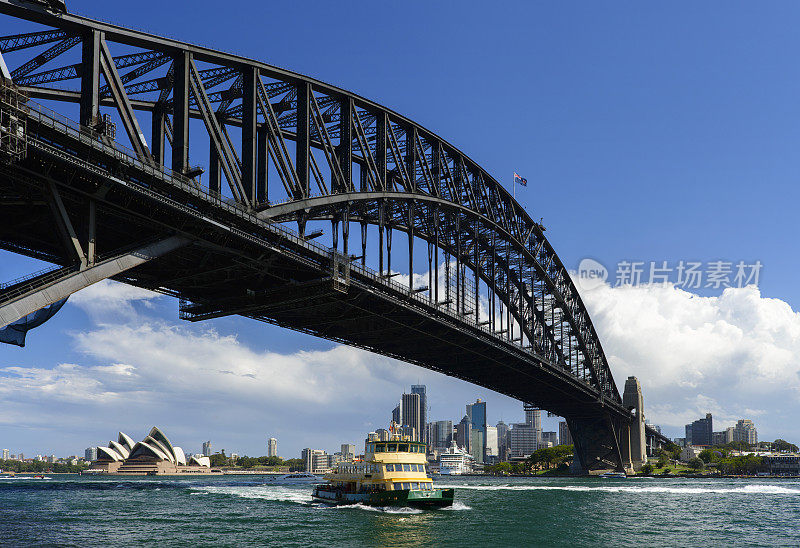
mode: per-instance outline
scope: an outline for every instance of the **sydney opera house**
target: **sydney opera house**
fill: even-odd
[[[188,460],[182,448],[173,445],[160,429],[153,427],[146,438],[138,442],[134,442],[132,438],[123,432],[119,432],[117,441],[110,441],[107,447],[97,447],[97,460],[93,462],[90,472],[99,473],[149,475],[180,474],[207,474],[215,472],[211,469],[209,457],[192,456]]]

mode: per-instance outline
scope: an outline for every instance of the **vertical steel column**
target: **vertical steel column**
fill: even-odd
[[[434,213],[434,235],[435,239],[434,248],[434,301],[437,305],[439,302],[439,293],[438,289],[439,285],[438,260],[439,244],[439,213],[438,208],[434,207],[433,211]]]
[[[379,275],[383,277],[384,251],[384,210],[383,203],[379,202],[378,220],[379,240],[378,239],[379,247]]]
[[[480,302],[480,264],[479,241],[479,230],[477,221],[474,228],[474,262],[475,272],[474,270],[475,280],[474,302],[475,310],[475,323],[480,324],[479,306]]]
[[[462,247],[460,229],[460,216],[456,216],[455,228],[456,244],[456,309],[456,313],[460,315],[464,312],[462,307],[463,301],[463,296],[464,288],[462,282],[461,269],[462,261],[461,263]]]
[[[185,51],[177,53],[173,61],[174,73],[173,100],[173,131],[172,154],[172,170],[181,173],[185,173],[188,167],[189,161],[189,107],[191,54]]]
[[[361,230],[362,252],[361,259],[362,267],[366,266],[365,265],[366,259],[367,237],[367,226],[366,222],[362,221],[361,224]]]
[[[257,161],[256,190],[255,203],[264,203],[268,202],[269,196],[268,190],[269,172],[269,144],[267,124],[260,124],[257,129]]]
[[[417,188],[416,168],[417,158],[417,148],[416,146],[417,130],[415,126],[411,126],[406,129],[406,166],[410,181],[411,187],[410,192],[416,192]],[[430,193],[435,195],[435,189],[429,189]]]
[[[100,45],[103,34],[95,29],[87,32],[82,41],[81,78],[80,117],[80,123],[85,126],[94,127],[98,121],[99,115]]]
[[[382,185],[382,189],[386,190],[390,188],[389,182],[387,180],[387,148],[386,144],[387,138],[387,128],[388,120],[385,112],[381,110],[376,115],[375,158],[375,162],[378,170],[377,177],[379,185]]]
[[[428,292],[429,302],[432,303],[434,302],[434,294],[433,271],[433,244],[429,241],[427,245],[428,251],[428,259],[429,263],[428,276]]]
[[[310,196],[310,162],[309,157],[310,153],[310,105],[311,87],[309,82],[300,82],[297,86],[297,99],[296,118],[297,122],[296,141],[296,169],[300,185],[301,196],[294,197],[300,199]]]
[[[409,292],[413,292],[414,260],[414,216],[414,205],[413,201],[409,203],[408,222],[408,232],[409,268]]]
[[[391,269],[391,258],[392,244],[392,240],[393,230],[390,224],[386,229],[386,240],[387,262],[387,266],[386,273],[387,277],[391,277],[392,272]]]
[[[254,205],[259,202],[258,197],[259,193],[257,173],[258,158],[257,115],[257,85],[259,76],[257,67],[246,67],[242,73],[242,159],[242,187],[250,203]]]
[[[162,103],[157,102],[152,113],[152,119],[151,128],[152,126],[151,139],[152,143],[151,154],[157,164],[163,166],[165,158],[165,122],[166,122],[164,109]]]
[[[352,98],[346,98],[340,102],[340,140],[337,149],[337,153],[344,178],[341,188],[337,188],[334,192],[348,192],[352,187],[352,156],[353,126],[352,122],[353,104]]]
[[[349,259],[349,226],[350,220],[349,205],[345,205],[343,213],[342,227],[343,237],[343,254]]]
[[[209,159],[208,182],[209,191],[216,195],[221,195],[221,180],[220,159],[215,145],[212,139],[209,143]]]
[[[87,239],[87,266],[94,266],[96,262],[96,203],[94,199],[89,199],[89,207]]]

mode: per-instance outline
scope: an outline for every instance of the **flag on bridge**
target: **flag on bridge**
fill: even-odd
[[[523,186],[527,186],[527,179],[522,177],[515,172],[514,173],[514,183]]]

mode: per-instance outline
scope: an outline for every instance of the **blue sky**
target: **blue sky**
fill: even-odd
[[[795,280],[800,264],[792,239],[797,232],[797,152],[800,136],[800,78],[795,59],[800,43],[796,28],[800,6],[791,2],[605,3],[504,2],[491,8],[484,2],[311,2],[275,3],[235,0],[226,3],[140,0],[136,5],[71,0],[68,7],[77,13],[262,60],[353,90],[410,117],[452,142],[505,183],[516,170],[530,181],[516,196],[534,218],[543,217],[549,239],[569,268],[590,256],[612,269],[620,261],[761,261],[760,293],[704,291],[694,300],[676,288],[606,288],[585,297],[604,340],[618,384],[631,372],[640,376],[653,421],[665,423],[668,434],[679,435],[681,422],[712,408],[717,416],[733,419],[750,412],[764,438],[800,436],[800,428],[780,415],[797,409],[798,288]],[[308,444],[332,450],[341,442],[359,442],[366,427],[382,427],[401,390],[418,379],[431,385],[431,418],[461,419],[465,404],[480,396],[489,401],[489,421],[521,419],[518,402],[416,368],[353,352],[346,354],[378,395],[344,405],[307,403],[307,413],[294,414],[292,404],[247,399],[247,385],[213,391],[213,377],[183,394],[151,392],[137,402],[144,389],[102,379],[113,371],[96,369],[132,361],[143,382],[151,356],[129,356],[87,341],[87,335],[128,337],[142,343],[160,330],[197,341],[222,340],[245,353],[242,363],[296,359],[325,364],[342,358],[330,343],[232,317],[199,326],[180,324],[174,301],[105,288],[66,306],[49,324],[30,334],[27,348],[0,347],[0,368],[31,372],[27,389],[8,383],[0,414],[0,446],[32,453],[73,453],[114,436],[117,427],[142,436],[154,420],[190,451],[210,437],[217,447],[252,454],[265,452],[265,439],[274,434],[289,457]],[[6,280],[41,267],[34,262],[0,252],[0,279]],[[97,396],[99,386],[120,396],[94,404],[68,399],[61,391]],[[2,35],[22,30],[13,20],[2,18]],[[751,393],[741,389],[745,380],[765,389]],[[673,346],[663,346],[665,332],[674,333]],[[692,324],[690,311],[708,321]],[[697,354],[682,355],[684,348],[697,348]],[[80,369],[57,370],[65,362]]]

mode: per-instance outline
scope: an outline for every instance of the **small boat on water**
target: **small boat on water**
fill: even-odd
[[[452,506],[454,497],[454,489],[435,489],[427,468],[426,445],[403,436],[392,435],[390,441],[380,441],[375,433],[370,433],[365,445],[364,460],[339,463],[335,469],[324,477],[329,483],[316,486],[312,494],[313,501],[329,504],[340,505],[361,504],[371,506],[408,506],[420,508],[431,508]]]
[[[599,476],[600,478],[607,479],[623,479],[627,478],[627,476],[625,472],[607,472],[600,475]]]
[[[306,473],[293,473],[284,476],[280,479],[285,480],[317,480],[320,478],[314,474]]]

